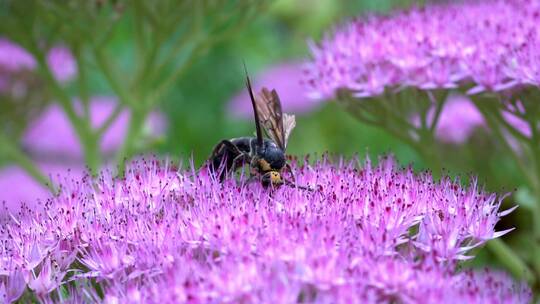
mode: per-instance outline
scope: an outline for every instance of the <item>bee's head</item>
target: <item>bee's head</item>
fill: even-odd
[[[275,185],[279,185],[283,184],[283,180],[279,171],[277,171],[271,170],[273,171],[269,171],[262,175],[262,182],[263,186]]]
[[[265,140],[262,148],[257,152],[257,156],[253,159],[252,166],[255,172],[261,175],[263,185],[267,186],[271,184],[274,185],[282,184],[283,182],[280,172],[286,163],[285,154],[273,141],[269,140]]]

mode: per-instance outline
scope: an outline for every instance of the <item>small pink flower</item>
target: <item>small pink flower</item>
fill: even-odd
[[[47,61],[49,68],[56,79],[60,82],[65,83],[75,78],[77,75],[78,70],[76,61],[69,49],[65,47],[60,46],[56,46],[49,50],[47,57]]]
[[[49,293],[59,286],[62,280],[66,273],[65,271],[60,271],[58,265],[53,261],[47,258],[42,264],[38,275],[33,276],[27,286],[38,295],[45,295]]]
[[[483,116],[470,99],[462,95],[450,95],[447,100],[440,116],[436,130],[436,137],[442,141],[447,143],[460,144],[464,143],[472,134],[477,129],[485,126],[485,122]]]
[[[76,163],[81,163],[81,159],[83,158],[81,145],[75,132],[64,112],[58,104],[53,104],[39,117],[29,126],[22,143],[33,153],[38,157],[46,158],[53,158],[52,161],[59,160],[70,160]],[[116,120],[104,134],[100,145],[101,147],[100,152],[108,156],[118,150],[126,133],[130,115],[129,110],[123,110]],[[116,98],[108,96],[97,96],[90,99],[90,114],[92,127],[96,129],[100,127],[112,113],[118,102]],[[146,123],[148,131],[150,136],[159,136],[164,130],[163,116],[157,113],[152,113]],[[82,104],[77,100],[76,108],[79,115],[82,115]]]
[[[33,70],[36,66],[35,60],[30,53],[29,53],[22,47],[6,38],[0,37],[0,73],[3,69],[8,72],[15,72],[20,71],[25,69],[29,70]]]
[[[14,270],[13,272],[8,274],[9,275],[0,274],[0,300],[4,303],[11,303],[16,301],[22,295],[26,288],[26,282],[22,270]]]

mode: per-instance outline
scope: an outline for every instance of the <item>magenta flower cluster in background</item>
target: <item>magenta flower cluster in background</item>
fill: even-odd
[[[75,131],[61,107],[55,103],[51,103],[28,124],[21,140],[21,145],[37,164],[38,168],[46,175],[54,178],[58,175],[69,174],[73,176],[81,177],[85,169],[83,152]],[[5,38],[0,38],[0,94],[7,94],[16,99],[25,97],[27,90],[31,90],[20,73],[34,73],[37,67],[37,63],[30,53],[20,46]],[[16,210],[22,202],[35,206],[50,196],[50,191],[46,186],[33,179],[29,174],[22,169],[15,166],[8,166],[0,169],[0,203],[6,202],[11,210]],[[78,68],[75,60],[69,49],[62,46],[57,46],[50,49],[47,55],[47,62],[53,76],[61,83],[66,83],[77,77]],[[101,139],[101,146],[100,153],[110,159],[114,153],[118,151],[126,133],[130,115],[129,110],[125,109],[106,131]],[[115,97],[107,96],[95,96],[89,99],[89,111],[92,127],[96,129],[100,127],[113,112],[118,101]],[[164,117],[157,113],[152,113],[147,120],[144,134],[151,138],[161,135],[165,130]],[[83,106],[77,99],[74,103],[78,115],[83,115]],[[6,215],[0,212],[0,217]]]
[[[337,89],[346,88],[354,92],[357,97],[379,96],[387,89],[398,89],[404,87],[413,87],[425,90],[455,88],[463,85],[467,86],[469,95],[487,91],[498,91],[518,85],[540,86],[540,2],[533,0],[490,0],[486,1],[462,1],[416,8],[386,16],[373,16],[348,23],[324,39],[321,44],[312,46],[313,59],[306,67],[304,81],[312,97],[319,99],[334,97]]]
[[[471,137],[475,130],[483,129],[485,133],[490,131],[481,112],[476,107],[473,102],[469,97],[459,94],[452,94],[447,97],[440,115],[435,131],[435,136],[439,141],[449,144],[463,144]],[[522,118],[517,115],[524,115],[524,110],[515,108],[510,104],[505,106],[513,108],[502,111],[502,118],[519,133],[526,137],[531,137],[531,130],[530,125]],[[505,134],[507,140],[514,150],[519,151],[519,146],[509,134]],[[420,127],[420,116],[416,113],[411,119],[412,124],[416,127]],[[435,108],[431,107],[427,114],[428,121],[432,120],[435,113]]]
[[[34,58],[23,48],[17,44],[5,38],[0,38],[0,65],[2,69],[10,72],[17,71],[24,69],[34,69],[36,64]]]
[[[359,169],[356,161],[333,163],[323,158],[314,164],[292,165],[298,183],[318,189],[310,191],[289,187],[266,189],[257,183],[229,180],[221,184],[205,170],[175,171],[171,166],[155,161],[138,161],[129,166],[125,179],[115,179],[105,172],[96,180],[63,180],[61,195],[46,202],[44,213],[23,208],[0,226],[0,294],[5,294],[8,302],[18,299],[27,287],[40,301],[61,300],[101,302],[89,279],[99,285],[106,302],[117,303],[131,302],[160,303],[178,302],[309,303],[526,303],[532,298],[528,287],[496,271],[456,271],[457,262],[472,258],[470,250],[509,231],[494,231],[497,221],[512,210],[500,211],[500,197],[481,191],[474,181],[468,188],[462,188],[458,182],[445,178],[435,183],[428,173],[416,175],[409,169],[399,169],[393,159],[382,159],[376,167],[368,161]]]
[[[74,131],[65,114],[57,104],[51,104],[35,121],[31,122],[22,140],[22,144],[37,163],[38,167],[48,176],[56,179],[57,175],[64,175],[69,173],[71,177],[81,177],[85,171],[84,158],[80,144]],[[50,196],[50,191],[43,185],[36,181],[23,170],[14,166],[9,166],[0,170],[0,188],[6,189],[0,193],[0,202],[5,201],[12,210],[16,210],[22,201],[34,207],[39,199],[43,201]],[[129,110],[124,110],[102,137],[100,152],[110,158],[119,148],[126,133],[129,119]],[[112,113],[118,102],[115,97],[103,96],[97,96],[90,99],[90,114],[94,128],[99,128]],[[156,112],[151,114],[146,123],[147,136],[154,138],[159,136],[165,132],[165,118]]]
[[[25,70],[32,71],[36,69],[37,65],[36,61],[30,53],[17,44],[5,38],[0,37],[0,79],[7,81],[12,73],[20,72]],[[75,60],[69,49],[62,46],[55,46],[48,51],[47,56],[47,63],[53,75],[59,82],[64,83],[71,81],[77,76],[77,65]]]
[[[440,142],[451,144],[463,144],[468,140],[475,130],[486,126],[484,119],[479,110],[475,107],[473,102],[466,96],[455,94],[451,94],[447,99],[442,110],[438,123],[435,130],[435,136]],[[417,113],[411,119],[412,124],[416,127],[419,128],[421,124],[420,117]],[[431,107],[427,114],[427,119],[432,122],[435,112],[435,108]]]
[[[75,132],[70,124],[66,115],[57,104],[53,104],[37,119],[31,123],[22,141],[25,148],[32,154],[44,159],[51,158],[74,159],[79,160],[83,158],[83,152]],[[103,136],[101,140],[100,150],[101,154],[110,156],[119,149],[123,139],[126,133],[129,120],[129,112],[126,108],[112,124],[110,129]],[[117,98],[109,96],[93,96],[89,102],[89,107],[92,126],[96,129],[100,127],[113,112],[118,102]],[[147,123],[147,129],[152,131],[155,135],[164,132],[165,127],[164,122],[162,117],[156,113],[152,113]],[[82,115],[82,106],[80,101],[75,101],[79,115]]]

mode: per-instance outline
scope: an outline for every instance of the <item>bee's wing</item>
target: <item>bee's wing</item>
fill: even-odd
[[[288,139],[292,131],[295,127],[296,125],[295,116],[290,114],[284,113],[283,114],[283,119],[284,137],[284,141],[285,147],[282,149],[285,151],[288,141]]]
[[[295,126],[295,120],[294,115],[284,114],[282,113],[282,109],[279,97],[275,90],[270,91],[264,87],[255,99],[257,105],[256,109],[258,112],[259,119],[269,137],[284,151],[286,150],[287,142],[289,136],[292,130]]]

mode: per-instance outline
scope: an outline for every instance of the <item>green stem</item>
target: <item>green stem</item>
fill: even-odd
[[[90,170],[90,174],[94,175],[98,173],[101,167],[101,157],[99,141],[99,137],[95,133],[88,136],[86,140],[81,142],[82,146],[83,146],[85,159],[86,164]]]
[[[383,127],[384,130],[413,148],[414,150],[418,151],[422,150],[418,143],[407,133],[410,125],[408,123],[402,128],[396,128],[387,122],[386,115],[377,115],[376,110],[372,108],[368,109],[364,109],[360,104],[361,103],[356,104],[357,101],[353,100],[344,92],[338,97],[337,101],[344,106],[346,111],[351,114],[357,119],[363,123],[377,127]],[[379,100],[366,100],[365,103],[379,103]],[[394,122],[398,122],[402,119],[398,117]],[[368,111],[372,116],[366,116]],[[387,109],[385,106],[383,112]]]
[[[118,175],[123,177],[124,173],[125,165],[126,160],[132,156],[133,150],[136,140],[139,136],[143,128],[142,128],[148,112],[144,110],[138,111],[134,108],[131,114],[128,130],[127,134],[121,147],[117,155],[117,161],[119,170]]]
[[[428,91],[427,94],[431,101],[436,105],[435,112],[433,119],[430,124],[429,129],[430,133],[435,134],[436,128],[438,124],[444,105],[446,101],[447,94],[445,93],[444,93],[438,98],[432,95],[435,93]]]
[[[99,67],[109,83],[112,89],[120,99],[121,103],[137,106],[133,101],[124,86],[120,83],[120,79],[114,71],[117,70],[101,48],[94,48],[94,56]]]
[[[84,119],[88,121],[92,120],[91,119],[90,106],[90,101],[88,85],[87,72],[86,66],[83,59],[82,48],[78,43],[73,49],[78,69],[78,75],[77,79],[79,91],[79,95],[81,100],[84,111]]]
[[[99,150],[99,141],[92,129],[89,116],[80,117],[76,112],[72,102],[70,98],[62,88],[58,82],[54,77],[48,66],[45,58],[43,52],[40,51],[35,42],[31,41],[30,44],[30,50],[37,60],[39,67],[39,69],[44,76],[49,86],[57,98],[59,103],[66,114],[77,135],[81,145],[83,148],[87,164],[93,173],[97,172],[99,170],[101,162]]]
[[[500,128],[495,119],[491,117],[490,112],[483,103],[485,101],[489,102],[490,101],[480,99],[482,100],[473,100],[477,109],[480,111],[486,122],[496,138],[497,142],[501,143],[508,154],[512,157],[525,178],[527,185],[530,189],[535,189],[536,179],[532,174],[531,176],[529,169],[529,165],[525,163],[520,155],[515,151],[507,140],[507,137],[504,136]]]
[[[487,242],[487,247],[492,253],[496,255],[499,261],[504,264],[507,269],[515,276],[520,279],[526,280],[530,285],[534,284],[536,280],[533,272],[529,268],[515,252],[500,239],[494,239]]]
[[[514,135],[515,132],[511,132],[506,136],[501,132],[501,127],[510,132],[509,128],[514,129],[506,123],[501,124],[502,117],[499,112],[498,108],[489,107],[489,100],[481,99],[474,101],[476,106],[483,116],[499,143],[501,143],[512,158],[525,178],[527,185],[533,192],[535,197],[540,199],[539,173],[534,170],[528,163],[524,162],[523,156],[513,148],[508,141],[508,136]],[[533,284],[536,279],[534,274],[516,254],[500,240],[496,244],[492,244],[493,240],[488,243],[488,248],[494,252],[502,263],[515,275],[521,278],[525,278],[529,283]],[[533,251],[540,252],[539,240],[540,230],[540,204],[536,204],[532,209],[533,223]],[[537,277],[540,275],[540,255],[537,254],[532,256],[532,265]],[[520,144],[521,154],[526,152],[524,144],[533,142],[534,134],[529,142],[523,142],[523,138],[512,137]],[[530,147],[533,160],[538,166],[537,157],[532,143]]]
[[[56,193],[56,190],[51,180],[42,173],[41,171],[27,155],[17,147],[8,139],[2,135],[0,135],[0,141],[2,144],[2,151],[6,153],[7,158],[15,162],[18,166],[24,170],[37,181],[41,184],[46,186],[52,193]]]
[[[420,142],[415,149],[420,156],[427,162],[428,167],[431,171],[433,178],[439,178],[442,176],[443,172],[442,162],[436,150],[437,145],[433,136],[433,133],[427,132],[421,132]]]
[[[100,139],[103,135],[117,119],[124,109],[123,105],[119,103],[115,106],[115,107],[113,111],[107,118],[103,124],[99,127],[96,133],[96,134]]]

